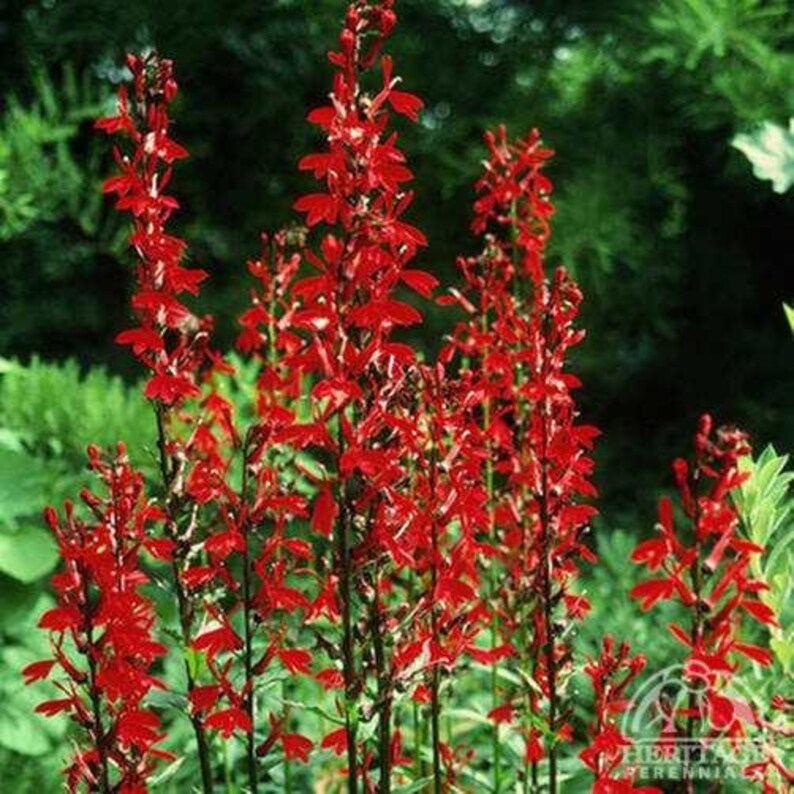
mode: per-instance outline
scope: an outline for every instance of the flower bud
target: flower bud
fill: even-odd
[[[380,30],[383,36],[389,36],[396,24],[397,20],[396,14],[390,10],[384,10],[381,15],[380,22]]]
[[[46,523],[53,532],[57,532],[59,527],[59,522],[57,513],[53,507],[47,505],[43,512],[43,516]]]
[[[359,20],[359,13],[354,6],[349,7],[346,15],[345,24],[346,28],[353,30],[357,27]]]
[[[340,35],[340,44],[344,53],[348,55],[353,52],[355,45],[356,37],[352,30],[345,28]]]
[[[95,508],[101,506],[101,500],[95,495],[87,488],[82,488],[79,494],[81,500],[90,508]]]

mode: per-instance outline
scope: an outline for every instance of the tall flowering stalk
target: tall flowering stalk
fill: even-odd
[[[129,240],[137,257],[135,288],[131,303],[139,325],[118,335],[116,342],[128,346],[150,373],[144,395],[152,401],[156,416],[165,519],[165,535],[158,547],[160,557],[171,565],[173,586],[177,597],[181,635],[185,653],[192,642],[198,605],[190,590],[189,569],[200,538],[197,506],[188,492],[190,464],[208,431],[194,416],[177,414],[186,399],[200,397],[200,373],[210,360],[209,335],[211,320],[196,316],[180,299],[184,293],[196,295],[207,274],[203,270],[186,268],[182,263],[187,243],[166,231],[166,225],[179,202],[166,192],[172,176],[174,162],[188,156],[187,150],[170,137],[169,107],[178,92],[171,62],[151,53],[145,56],[128,55],[126,64],[132,75],[132,96],[124,83],[119,90],[116,115],[98,120],[95,127],[121,139],[113,154],[119,173],[105,181],[104,192],[116,196],[116,209],[130,213],[133,229]],[[196,714],[190,716],[195,735],[205,794],[213,790],[210,754],[203,720]],[[186,655],[185,669],[189,698],[196,686],[195,675]]]
[[[676,600],[689,614],[689,626],[670,623],[669,631],[686,649],[684,676],[690,691],[687,705],[672,716],[662,739],[683,738],[690,743],[713,736],[742,737],[745,733],[748,713],[726,690],[743,657],[766,666],[772,662],[768,651],[741,638],[741,628],[744,617],[768,626],[778,625],[773,611],[757,597],[767,585],[750,575],[752,559],[764,549],[740,536],[738,530],[739,519],[730,495],[749,476],[739,470],[738,459],[751,451],[745,433],[727,426],[714,430],[712,418],[705,414],[700,420],[694,442],[694,460],[677,459],[672,465],[684,520],[675,523],[672,499],[663,496],[659,504],[658,537],[640,542],[633,554],[633,560],[657,575],[635,586],[631,594],[646,612],[661,600]],[[694,786],[687,762],[683,771],[689,791]]]
[[[118,343],[129,345],[151,374],[144,393],[155,405],[159,437],[167,536],[162,545],[163,556],[170,559],[179,606],[183,643],[204,656],[211,683],[198,683],[190,663],[186,665],[190,714],[196,735],[205,789],[210,790],[212,775],[205,731],[212,728],[228,739],[237,730],[245,735],[247,776],[250,790],[256,792],[259,778],[257,758],[279,741],[286,758],[306,758],[312,742],[285,729],[288,713],[270,714],[270,732],[259,746],[255,737],[257,679],[278,662],[291,674],[307,673],[309,653],[288,645],[286,616],[310,605],[305,595],[286,582],[300,564],[312,558],[310,545],[286,532],[290,523],[307,515],[306,501],[284,485],[283,467],[296,417],[288,407],[295,394],[294,381],[275,356],[285,334],[276,338],[277,285],[297,270],[268,255],[248,266],[264,288],[242,320],[245,331],[240,346],[246,353],[254,353],[261,362],[255,420],[241,433],[232,405],[219,388],[233,370],[209,347],[211,318],[198,318],[181,301],[182,293],[196,294],[207,273],[182,266],[185,243],[167,233],[164,227],[178,203],[163,192],[171,178],[171,163],[188,153],[168,137],[168,107],[177,92],[171,63],[154,55],[127,58],[133,77],[134,101],[131,107],[124,86],[120,91],[118,116],[98,122],[100,128],[132,138],[132,155],[115,152],[121,174],[106,181],[105,190],[118,196],[117,209],[130,211],[133,225],[132,243],[137,254],[137,290],[131,302],[140,326],[119,334]],[[204,623],[199,631],[194,626],[199,615]]]
[[[412,697],[416,703],[426,704],[430,713],[430,738],[434,792],[439,792],[454,781],[455,751],[441,739],[442,683],[451,679],[461,656],[481,653],[475,642],[488,615],[479,595],[481,543],[477,539],[487,527],[487,519],[480,431],[475,418],[482,394],[466,379],[452,379],[440,364],[418,368],[402,426],[408,431],[405,443],[408,476],[401,505],[395,505],[391,545],[398,567],[409,570],[408,608],[400,630],[396,631],[394,662],[396,682],[405,689],[414,684]]]
[[[240,318],[243,329],[237,341],[238,349],[258,362],[255,415],[241,443],[241,478],[238,488],[224,487],[229,478],[216,480],[219,491],[210,494],[217,521],[224,526],[203,544],[208,557],[200,585],[209,604],[214,590],[213,622],[195,640],[194,647],[204,651],[215,683],[202,687],[193,708],[207,714],[207,724],[229,737],[237,728],[245,733],[249,789],[256,792],[259,780],[257,758],[266,755],[276,743],[282,747],[286,772],[292,759],[306,761],[314,743],[306,737],[289,731],[289,707],[268,714],[269,731],[262,742],[255,741],[255,726],[262,721],[256,706],[258,685],[268,672],[289,677],[310,673],[311,652],[296,645],[296,626],[290,616],[308,613],[311,606],[303,585],[314,553],[308,540],[295,536],[296,523],[308,518],[308,500],[290,485],[296,454],[312,436],[311,428],[300,425],[295,407],[300,397],[300,371],[285,367],[283,356],[298,341],[289,328],[290,311],[285,297],[301,262],[298,254],[289,252],[286,234],[280,232],[271,240],[264,236],[262,256],[248,263],[249,272],[258,280],[258,288],[252,291],[252,306]]]
[[[57,541],[64,568],[52,578],[57,604],[40,618],[39,626],[49,632],[53,658],[32,663],[23,672],[28,683],[52,676],[63,697],[41,703],[36,710],[47,716],[66,712],[81,729],[76,750],[65,776],[69,791],[87,790],[109,794],[116,791],[128,794],[147,791],[147,779],[158,759],[171,757],[157,747],[161,739],[159,719],[147,706],[146,697],[154,687],[164,688],[151,672],[156,661],[165,654],[166,648],[154,638],[155,607],[140,590],[148,581],[140,566],[140,551],[157,549],[149,526],[162,519],[161,511],[145,499],[142,475],[131,468],[124,445],[119,443],[115,458],[104,458],[96,447],[89,447],[89,465],[104,487],[100,496],[86,489],[80,494],[91,520],[80,518],[80,511],[67,501],[63,519],[51,507],[45,510],[45,519]]]
[[[382,55],[383,45],[397,23],[392,0],[377,2],[355,0],[348,9],[337,52],[328,53],[335,70],[329,104],[312,111],[308,119],[323,131],[328,148],[304,158],[299,165],[321,181],[321,190],[302,197],[295,204],[310,228],[323,224],[328,230],[317,251],[307,250],[304,255],[316,273],[295,283],[291,292],[298,305],[291,324],[303,334],[304,344],[289,360],[313,380],[311,395],[313,421],[329,429],[331,437],[317,439],[326,473],[314,505],[312,523],[319,534],[333,534],[334,558],[327,577],[332,599],[326,611],[341,622],[341,636],[331,651],[341,664],[343,695],[340,705],[344,728],[326,736],[322,745],[346,753],[349,791],[357,791],[361,780],[367,780],[372,753],[359,751],[359,720],[377,714],[379,783],[382,793],[390,788],[389,650],[385,641],[387,629],[381,600],[393,555],[385,525],[403,473],[400,437],[390,425],[394,399],[415,356],[411,347],[391,341],[393,329],[419,323],[419,311],[393,297],[401,283],[425,295],[437,283],[430,275],[407,267],[426,238],[403,218],[413,196],[404,187],[413,177],[389,127],[392,110],[415,120],[423,102],[399,88],[390,57]],[[379,707],[362,708],[366,671],[363,663],[372,654]],[[371,630],[358,631],[356,614],[359,608]]]
[[[643,655],[631,656],[629,644],[623,641],[616,649],[614,639],[608,635],[603,640],[599,656],[588,660],[583,670],[590,679],[595,699],[594,708],[595,719],[591,729],[591,739],[589,745],[578,755],[594,776],[592,791],[596,794],[629,794],[636,791],[645,794],[657,794],[661,791],[654,787],[635,787],[632,781],[633,773],[631,769],[621,769],[626,749],[632,745],[631,740],[620,731],[617,725],[617,717],[628,708],[630,702],[626,697],[627,691],[633,682],[646,666],[646,659]]]
[[[553,206],[550,200],[551,184],[541,170],[552,153],[543,146],[537,131],[514,144],[508,143],[504,127],[485,136],[490,155],[479,183],[473,230],[485,238],[481,256],[459,262],[468,288],[466,296],[455,296],[472,317],[457,327],[452,342],[479,374],[485,391],[483,428],[494,463],[487,473],[491,521],[491,597],[494,604],[492,662],[513,658],[526,684],[523,694],[502,698],[494,669],[492,681],[494,732],[494,788],[501,789],[498,724],[520,718],[525,739],[524,787],[538,783],[538,761],[548,757],[550,790],[556,790],[556,755],[558,743],[570,735],[560,697],[571,667],[570,648],[561,638],[565,620],[580,617],[589,608],[585,599],[571,590],[579,559],[594,559],[580,539],[596,509],[582,501],[598,495],[589,480],[593,466],[589,453],[598,430],[580,423],[572,392],[580,382],[565,371],[567,352],[584,337],[574,325],[582,297],[577,286],[562,267],[547,276],[544,255]]]

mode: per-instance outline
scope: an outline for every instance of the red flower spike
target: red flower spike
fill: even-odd
[[[139,260],[136,270],[137,290],[131,299],[140,325],[117,335],[117,343],[131,346],[135,356],[152,374],[145,391],[148,398],[170,407],[199,395],[198,378],[201,369],[209,364],[207,342],[210,319],[196,317],[180,301],[181,292],[196,294],[206,272],[186,269],[181,261],[186,248],[185,242],[167,233],[165,226],[178,203],[164,192],[174,161],[188,156],[187,151],[169,137],[169,106],[175,93],[172,63],[153,54],[145,56],[128,56],[128,67],[133,74],[134,103],[128,102],[126,85],[120,88],[117,116],[97,122],[97,128],[122,138],[120,145],[130,149],[123,158],[116,157],[122,173],[105,181],[104,191],[117,197],[116,209],[130,213],[133,229],[131,240]]]
[[[515,668],[528,684],[510,700],[520,704],[516,726],[543,715],[552,734],[562,730],[560,694],[571,669],[569,644],[555,637],[566,635],[557,624],[582,619],[590,604],[572,588],[581,562],[595,559],[582,538],[596,509],[585,502],[598,495],[590,480],[594,468],[591,453],[597,429],[579,423],[573,392],[581,383],[565,369],[568,352],[584,335],[575,325],[582,297],[579,288],[562,267],[548,273],[544,259],[553,211],[550,182],[542,170],[553,152],[544,146],[537,131],[510,144],[504,127],[485,136],[490,155],[477,187],[472,230],[485,239],[482,255],[458,260],[466,286],[465,295],[455,291],[450,297],[465,307],[470,316],[458,325],[441,359],[449,360],[457,353],[471,364],[466,375],[483,408],[481,457],[489,462],[486,466],[487,561],[494,647],[512,645],[518,653],[497,662]],[[540,754],[531,734],[524,735],[531,764],[537,764]],[[546,748],[553,778],[556,768],[556,745]],[[494,692],[494,708],[505,699],[501,692]]]
[[[162,738],[158,718],[144,706],[151,688],[163,686],[151,675],[151,667],[166,651],[152,636],[156,613],[152,604],[139,590],[147,581],[140,568],[139,554],[147,539],[147,524],[154,515],[144,493],[143,476],[131,468],[123,445],[119,444],[116,458],[105,457],[93,445],[89,450],[89,465],[104,487],[101,495],[86,490],[81,494],[93,517],[93,522],[82,521],[68,502],[63,521],[48,507],[44,517],[55,537],[63,562],[63,571],[52,577],[57,606],[43,615],[38,625],[49,632],[56,659],[37,661],[22,670],[27,684],[52,676],[67,697],[41,703],[35,711],[49,716],[67,712],[81,730],[68,774],[69,786],[93,788],[97,781],[113,781],[120,791],[145,791],[145,780],[164,753],[156,747]]]
[[[739,519],[730,494],[744,480],[738,469],[739,457],[751,453],[745,433],[726,426],[715,430],[710,415],[702,416],[694,441],[695,452],[692,461],[677,459],[672,466],[685,523],[674,527],[672,501],[666,497],[660,501],[658,529],[661,539],[641,542],[632,558],[650,570],[665,572],[666,577],[647,580],[633,588],[631,595],[639,599],[644,610],[663,600],[678,600],[689,613],[691,625],[687,630],[674,623],[668,628],[687,650],[683,671],[691,691],[683,726],[671,722],[667,737],[691,739],[696,735],[703,737],[740,737],[757,719],[751,709],[740,708],[724,693],[745,658],[763,665],[771,664],[771,654],[764,648],[740,640],[743,615],[763,625],[777,626],[774,610],[755,596],[763,586],[750,575],[753,558],[764,550],[738,536]]]
[[[593,789],[606,792],[610,790],[631,792],[642,791],[660,793],[660,788],[634,788],[632,771],[621,767],[626,749],[631,746],[632,741],[618,730],[618,717],[626,708],[628,704],[626,693],[633,681],[645,667],[646,661],[642,656],[631,656],[628,643],[622,643],[617,649],[611,637],[607,636],[603,640],[600,656],[596,659],[589,659],[583,670],[590,679],[595,697],[595,720],[590,730],[591,736],[590,743],[578,756],[594,775]]]
[[[364,782],[368,757],[377,757],[381,779],[391,766],[391,707],[397,673],[395,658],[376,649],[395,623],[389,591],[393,569],[413,564],[411,540],[394,534],[408,473],[409,442],[418,417],[403,415],[415,356],[410,346],[391,341],[393,330],[421,322],[419,310],[397,298],[401,284],[428,296],[437,282],[431,275],[409,268],[418,248],[427,244],[424,235],[404,218],[412,198],[406,187],[413,177],[390,126],[395,113],[415,120],[423,103],[412,94],[398,89],[391,59],[382,50],[396,22],[392,0],[355,0],[350,5],[337,50],[328,55],[335,69],[330,103],[311,112],[308,118],[324,135],[324,147],[302,159],[299,168],[314,175],[320,184],[295,201],[294,207],[318,233],[315,243],[295,239],[296,254],[315,271],[296,282],[289,275],[278,288],[271,277],[258,304],[264,310],[246,318],[246,331],[238,342],[249,350],[270,333],[266,354],[283,368],[282,378],[299,379],[298,390],[308,391],[308,421],[288,431],[292,442],[318,449],[326,470],[322,478],[312,475],[318,489],[310,510],[312,529],[321,543],[330,538],[334,549],[333,564],[311,607],[310,620],[323,615],[340,627],[338,633],[324,637],[342,663],[340,717],[360,709],[365,677],[364,656],[377,660],[373,680],[382,708],[370,711],[379,721],[377,753],[359,742],[355,721],[348,720],[344,745],[335,740],[336,753],[347,752],[348,776]],[[360,578],[366,593],[361,595],[375,628],[359,638],[350,626],[354,582]],[[320,680],[336,689],[339,679],[333,673]],[[280,317],[273,326],[272,306]]]

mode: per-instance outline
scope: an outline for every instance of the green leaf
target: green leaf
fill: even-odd
[[[13,578],[0,573],[0,629],[5,633],[18,624],[26,621],[35,605],[39,594],[36,588],[29,585],[25,585]]]
[[[794,643],[790,642],[783,638],[772,638],[770,641],[770,648],[777,658],[783,670],[787,672],[790,670],[794,656]]]
[[[48,698],[57,696],[55,688],[48,682],[32,687],[25,685],[20,671],[28,664],[38,659],[42,656],[24,647],[12,645],[3,649],[0,659],[0,745],[26,756],[41,755],[51,750],[54,743],[61,741],[69,721],[63,717],[47,718],[34,713],[35,705]]]
[[[783,303],[783,307],[786,318],[792,331],[794,334],[794,309],[786,303]]]
[[[397,785],[394,790],[400,794],[412,794],[415,792],[420,792],[427,791],[432,789],[433,778],[429,776],[426,776],[415,780],[405,786],[401,786]]]
[[[0,449],[0,523],[7,523],[18,517],[38,514],[44,504],[47,484],[54,472],[47,464],[33,457],[25,452],[8,449]]]
[[[173,777],[187,759],[183,756],[169,764],[160,772],[150,779],[149,784],[153,787],[163,784]]]
[[[29,527],[12,535],[0,535],[0,571],[23,583],[33,582],[53,570],[58,560],[58,552],[55,542],[46,530],[36,527]]]

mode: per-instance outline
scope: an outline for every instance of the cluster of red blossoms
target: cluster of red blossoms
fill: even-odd
[[[485,239],[481,255],[459,261],[467,292],[455,296],[471,317],[457,327],[445,357],[457,350],[465,357],[483,397],[482,431],[487,468],[486,472],[493,643],[488,661],[494,664],[504,660],[517,670],[524,685],[504,694],[494,679],[492,717],[496,723],[517,723],[525,738],[526,773],[537,785],[538,763],[547,756],[554,779],[557,745],[572,736],[562,698],[571,667],[570,645],[560,640],[565,622],[581,618],[590,607],[586,599],[571,589],[580,559],[595,561],[592,553],[582,541],[589,521],[597,510],[585,500],[598,495],[589,479],[594,466],[589,454],[598,430],[579,423],[573,392],[580,382],[565,369],[568,350],[584,337],[574,325],[582,297],[579,288],[562,267],[547,276],[543,257],[552,213],[551,186],[542,169],[552,153],[543,146],[537,131],[511,145],[503,127],[485,137],[491,154],[479,183],[473,231]]]
[[[152,673],[153,666],[168,650],[154,638],[155,609],[140,589],[149,581],[141,566],[140,551],[150,547],[150,525],[161,520],[161,510],[145,500],[142,476],[131,468],[123,443],[119,443],[116,456],[106,460],[94,446],[88,449],[90,467],[105,487],[101,497],[85,489],[80,496],[91,518],[83,521],[69,502],[62,521],[51,507],[45,511],[45,519],[57,540],[64,568],[52,579],[58,605],[43,614],[38,625],[50,632],[53,658],[33,663],[22,671],[28,683],[50,676],[56,667],[63,675],[55,684],[64,696],[41,703],[36,710],[48,716],[66,712],[86,731],[87,743],[77,751],[65,774],[69,790],[111,791],[111,768],[115,770],[114,789],[129,794],[146,790],[145,782],[157,758],[172,757],[156,747],[162,738],[159,717],[146,706],[146,696],[154,687],[165,688]]]
[[[750,474],[739,471],[739,458],[751,453],[746,434],[731,427],[714,428],[711,416],[703,415],[694,438],[694,459],[690,462],[680,458],[672,463],[683,521],[676,525],[672,500],[664,496],[659,503],[658,537],[641,542],[633,552],[633,560],[658,575],[637,585],[630,594],[648,611],[659,601],[676,600],[690,617],[688,627],[672,622],[668,630],[687,649],[682,672],[689,691],[686,702],[675,708],[664,722],[660,742],[669,746],[680,738],[707,741],[719,736],[737,740],[745,738],[749,728],[763,725],[754,705],[731,689],[731,682],[747,659],[765,667],[773,661],[768,649],[742,639],[741,627],[746,618],[764,626],[778,626],[774,611],[757,596],[769,586],[751,575],[751,561],[765,549],[739,534],[739,517],[730,495]],[[757,779],[773,772],[771,760],[767,765],[753,765],[746,770],[749,777]]]
[[[575,664],[569,629],[590,607],[575,587],[580,561],[596,561],[584,538],[594,513],[591,452],[597,429],[580,423],[566,355],[584,336],[575,325],[582,293],[563,267],[547,273],[544,256],[553,207],[544,166],[551,155],[536,131],[513,144],[502,129],[485,137],[490,156],[477,186],[473,230],[484,242],[481,255],[459,261],[465,285],[435,299],[464,309],[436,364],[426,364],[394,333],[423,319],[403,291],[432,300],[438,279],[411,266],[426,237],[407,220],[412,174],[391,127],[395,114],[416,122],[424,103],[402,88],[384,47],[397,22],[393,0],[353,0],[335,50],[328,55],[335,72],[329,102],[309,114],[325,145],[299,162],[319,186],[294,204],[307,226],[262,236],[261,255],[247,264],[255,283],[235,347],[256,379],[252,406],[234,406],[236,369],[211,347],[212,322],[187,306],[208,274],[183,263],[187,244],[166,230],[178,203],[167,191],[174,163],[188,152],[171,138],[169,110],[177,92],[171,63],[155,54],[128,57],[132,89],[120,88],[117,113],[96,126],[116,138],[117,173],[104,186],[131,220],[136,282],[131,309],[138,325],[118,335],[149,373],[145,389],[157,420],[160,479],[147,500],[142,476],[131,469],[122,447],[112,461],[90,450],[91,465],[107,488],[107,497],[82,496],[93,522],[84,522],[68,504],[65,524],[49,509],[46,517],[61,546],[65,569],[54,581],[59,605],[41,619],[52,637],[54,657],[24,671],[31,682],[60,667],[65,698],[41,704],[43,713],[69,712],[85,731],[67,775],[70,790],[145,792],[161,738],[158,718],[144,702],[166,647],[155,640],[154,609],[142,594],[149,567],[162,566],[178,607],[176,624],[157,631],[177,638],[174,652],[184,659],[184,702],[194,735],[204,794],[226,773],[213,747],[218,740],[242,739],[246,786],[254,794],[279,765],[288,791],[294,764],[324,752],[325,766],[345,776],[347,790],[388,793],[393,783],[425,779],[436,794],[463,785],[471,768],[489,776],[497,793],[517,784],[557,791],[559,748],[574,737],[573,705],[568,686]],[[713,444],[702,430],[694,481],[716,480],[710,495],[684,497],[687,514],[697,528],[694,550],[678,541],[667,518],[663,538],[637,552],[667,576],[637,589],[646,606],[677,593],[694,614],[693,634],[675,631],[692,649],[688,677],[702,661],[717,679],[704,681],[712,716],[725,716],[719,681],[728,675],[731,652],[766,662],[766,651],[738,639],[736,610],[765,619],[745,564],[752,549],[737,536],[727,494],[738,482],[736,459],[745,452],[743,436],[724,434]],[[614,724],[643,660],[607,639],[600,657],[586,665],[597,698],[591,745],[580,755],[601,792],[634,790],[632,775],[621,767],[626,741]],[[442,725],[449,692],[470,668],[490,678],[493,756],[482,759]],[[297,676],[321,700],[322,730],[314,737],[298,732],[307,723],[294,696]],[[503,756],[503,730],[521,736],[523,762]],[[704,566],[713,589],[685,577]]]
[[[644,656],[631,656],[629,645],[624,641],[616,650],[613,638],[608,635],[603,639],[601,651],[598,659],[589,659],[583,670],[590,680],[595,697],[595,723],[592,729],[592,739],[588,747],[580,753],[580,758],[594,774],[593,794],[620,794],[624,792],[643,792],[649,794],[660,790],[650,787],[635,787],[631,781],[632,771],[620,768],[627,748],[632,744],[631,740],[621,732],[616,722],[619,715],[628,709],[627,689],[647,665]]]

